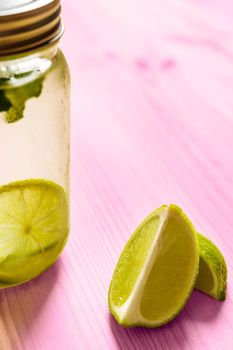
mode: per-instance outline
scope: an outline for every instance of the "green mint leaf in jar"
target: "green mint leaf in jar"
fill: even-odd
[[[31,98],[40,96],[42,90],[42,86],[43,78],[39,78],[29,83],[19,87],[10,89],[0,90],[0,111],[5,111],[5,118],[6,122],[11,123],[15,122],[20,119],[25,115],[23,114],[27,100]]]

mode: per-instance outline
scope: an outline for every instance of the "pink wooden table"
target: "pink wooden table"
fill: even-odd
[[[49,271],[33,281],[19,287],[0,292],[0,350],[146,350],[159,349],[233,350],[233,280],[232,276],[233,234],[233,97],[233,4],[231,0],[192,0],[65,0],[63,4],[63,14],[66,30],[62,45],[70,63],[72,78],[72,145],[71,234],[69,242],[61,258]],[[107,292],[113,270],[124,244],[140,221],[162,203],[177,203],[189,215],[198,229],[216,242],[226,257],[229,272],[227,300],[222,304],[198,292],[194,292],[186,307],[176,320],[164,327],[152,330],[143,329],[125,330],[117,325],[108,313]]]

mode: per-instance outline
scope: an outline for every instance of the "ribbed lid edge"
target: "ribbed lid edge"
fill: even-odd
[[[14,55],[38,48],[45,45],[50,44],[58,40],[63,32],[63,27],[60,16],[61,11],[60,0],[42,0],[26,1],[21,1],[21,6],[17,0],[11,0],[12,7],[0,6],[0,56]],[[13,6],[15,2],[18,6]]]

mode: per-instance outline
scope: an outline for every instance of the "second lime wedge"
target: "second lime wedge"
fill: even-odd
[[[218,300],[225,300],[226,294],[227,268],[226,263],[223,256],[217,247],[208,239],[202,235],[198,233],[198,239],[200,251],[200,258],[199,271],[195,286],[195,288],[200,290]]]

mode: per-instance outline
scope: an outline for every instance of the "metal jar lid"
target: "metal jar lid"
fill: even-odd
[[[63,31],[63,26],[60,17],[61,8],[60,4],[60,0],[0,0],[0,56],[6,56],[18,54],[39,48],[45,45],[51,44],[57,41],[60,37]]]

